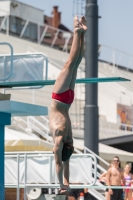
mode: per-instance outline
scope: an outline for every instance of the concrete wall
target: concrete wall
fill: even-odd
[[[44,11],[33,7],[26,4],[20,3],[22,2],[12,1],[0,1],[0,16],[4,16],[7,15],[8,12],[9,14],[23,19],[32,21],[34,23],[38,23],[43,24],[44,22]]]
[[[0,16],[5,16],[10,13],[10,1],[0,1]]]

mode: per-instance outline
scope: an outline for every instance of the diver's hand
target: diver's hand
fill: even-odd
[[[110,187],[108,191],[110,194],[111,195],[113,195],[113,191]]]

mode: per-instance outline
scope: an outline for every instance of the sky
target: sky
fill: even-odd
[[[99,16],[102,16],[99,20],[99,44],[101,44],[101,57],[103,56],[105,60],[109,60],[113,62],[119,62],[128,67],[133,68],[133,62],[132,58],[133,52],[133,0],[98,0]],[[66,25],[68,28],[72,30],[73,20],[73,16],[76,12],[77,11],[77,7],[75,2],[80,1],[78,2],[84,1],[85,3],[85,0],[66,0],[68,1],[62,0],[18,0],[24,3],[28,4],[40,9],[44,10],[44,14],[51,16],[52,9],[54,5],[59,6],[59,10],[62,14],[61,15],[61,20],[62,24]],[[78,6],[78,10],[81,14],[81,9]],[[84,7],[83,9],[82,11],[84,11]],[[121,53],[124,52],[126,53]]]

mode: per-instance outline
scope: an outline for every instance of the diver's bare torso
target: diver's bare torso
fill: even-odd
[[[50,128],[50,132],[53,138],[54,142],[56,137],[61,136],[63,137],[63,143],[70,143],[72,142],[72,138],[71,123],[68,112],[69,112],[70,105],[66,104],[54,99],[52,99],[51,106],[51,110],[49,118],[50,122],[49,123]]]

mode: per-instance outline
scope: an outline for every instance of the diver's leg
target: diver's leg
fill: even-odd
[[[61,93],[69,89],[73,74],[73,71],[76,66],[77,61],[79,56],[80,50],[80,42],[81,34],[83,31],[82,25],[81,24],[78,20],[78,17],[75,17],[74,20],[74,35],[71,49],[68,60],[63,68],[61,72],[57,78],[57,79],[54,86],[53,92],[56,93]]]
[[[84,30],[81,34],[80,45],[80,51],[79,56],[77,61],[76,66],[73,71],[72,79],[70,85],[70,87],[69,88],[73,90],[74,90],[77,73],[77,70],[80,63],[82,59],[84,51],[84,37],[85,33],[87,30],[86,24],[86,20],[84,16],[82,16],[80,20],[80,24],[81,23]]]

